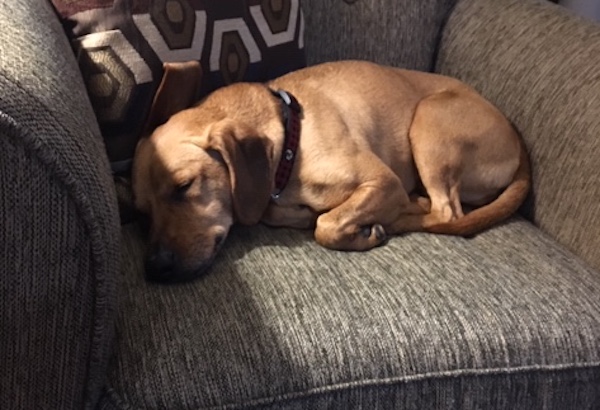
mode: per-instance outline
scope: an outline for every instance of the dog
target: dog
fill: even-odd
[[[456,79],[440,75],[383,66],[364,61],[343,61],[320,64],[284,75],[267,83],[236,83],[214,91],[191,108],[192,86],[200,74],[194,63],[166,67],[175,80],[162,86],[165,96],[154,111],[160,112],[162,124],[139,142],[134,158],[132,182],[136,207],[150,216],[152,249],[147,267],[151,279],[174,281],[194,278],[209,266],[234,223],[252,225],[261,222],[270,225],[314,230],[315,241],[329,249],[363,252],[384,243],[389,235],[420,231],[469,237],[510,217],[524,201],[531,185],[530,164],[523,142],[507,118],[498,109],[469,86]],[[465,214],[463,205],[475,208]]]

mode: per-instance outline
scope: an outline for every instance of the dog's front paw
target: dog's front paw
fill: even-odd
[[[332,221],[327,214],[323,214],[317,220],[315,232],[315,238],[319,244],[331,249],[351,251],[366,251],[382,244],[386,240],[387,236],[386,232],[382,225],[378,224],[368,225],[351,225],[341,226],[334,220]]]
[[[383,243],[387,238],[386,232],[382,225],[378,224],[373,224],[375,225],[365,227],[361,230],[361,234],[363,238],[367,239],[372,246],[377,246]]]

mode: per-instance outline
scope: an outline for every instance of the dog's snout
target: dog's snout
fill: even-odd
[[[214,243],[215,249],[219,249],[225,239],[225,234],[218,234],[215,236]]]
[[[200,263],[190,263],[185,261],[175,252],[168,247],[162,244],[158,244],[153,247],[146,260],[145,272],[147,280],[164,283],[177,283],[189,281],[197,277],[203,273],[210,264],[212,257],[209,259]],[[219,246],[224,242],[226,234],[220,240]]]
[[[148,257],[146,263],[146,273],[149,279],[162,281],[169,280],[173,274],[176,263],[176,257],[173,251],[161,244],[158,244]]]

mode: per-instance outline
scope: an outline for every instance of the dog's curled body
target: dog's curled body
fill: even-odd
[[[239,83],[217,90],[195,106],[176,114],[139,144],[134,163],[134,191],[137,207],[150,214],[154,223],[153,240],[169,250],[179,262],[175,270],[198,270],[212,259],[231,223],[255,224],[261,221],[271,225],[314,229],[317,242],[329,248],[344,250],[366,250],[381,244],[387,235],[411,231],[424,231],[460,235],[474,234],[510,216],[524,200],[530,185],[529,161],[519,136],[499,110],[464,83],[449,77],[382,66],[367,62],[348,61],[322,64],[288,74],[266,84]],[[285,130],[280,101],[270,91],[281,88],[296,97],[302,108],[301,132],[294,165],[287,185],[276,199],[272,198],[276,170],[283,151]],[[461,204],[480,207],[465,215]]]

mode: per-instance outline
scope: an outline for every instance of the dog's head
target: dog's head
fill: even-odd
[[[140,141],[135,153],[132,180],[136,207],[151,218],[151,248],[146,267],[147,276],[151,279],[162,281],[180,281],[196,277],[209,265],[224,242],[230,228],[234,222],[251,225],[258,223],[267,206],[271,192],[272,154],[272,142],[252,127],[223,115],[209,96],[203,103],[175,114],[149,136]]]

